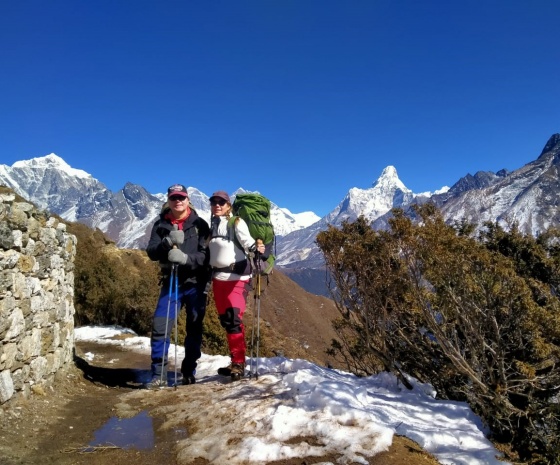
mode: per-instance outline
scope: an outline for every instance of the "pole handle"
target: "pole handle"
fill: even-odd
[[[178,224],[176,223],[175,222],[172,226],[174,231],[178,231]],[[173,244],[173,249],[176,249],[177,247],[177,245],[175,244]]]

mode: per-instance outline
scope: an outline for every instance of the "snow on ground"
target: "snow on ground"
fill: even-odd
[[[204,457],[216,463],[240,463],[244,461],[262,462],[312,455],[320,456],[336,451],[342,454],[347,463],[367,463],[364,458],[388,449],[394,434],[408,437],[432,454],[443,464],[458,465],[507,465],[497,458],[501,455],[486,438],[481,420],[474,414],[466,403],[436,399],[436,393],[430,385],[423,384],[411,378],[414,389],[409,391],[392,375],[387,373],[361,378],[342,371],[320,367],[304,360],[276,357],[254,359],[259,377],[249,398],[246,383],[227,384],[228,396],[232,401],[226,408],[238,410],[233,414],[237,425],[218,423],[214,424],[215,434],[206,427],[200,437],[192,436],[183,446],[182,454]],[[129,330],[113,327],[82,327],[75,329],[75,340],[90,340],[99,343],[119,345],[124,348],[149,354],[149,338],[136,336]],[[197,380],[215,376],[217,369],[229,363],[229,357],[202,355],[197,370]],[[172,344],[169,351],[170,363],[174,363],[176,353],[179,361],[183,359],[183,349]],[[236,449],[236,454],[230,457],[231,448],[225,447],[232,436],[244,443]],[[289,440],[296,437],[317,437],[317,443],[300,442],[296,444]],[[130,337],[114,339],[124,333],[129,333]],[[95,354],[88,354],[89,359],[95,361]]]

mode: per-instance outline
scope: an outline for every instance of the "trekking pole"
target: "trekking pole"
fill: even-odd
[[[171,270],[169,289],[168,302],[166,320],[164,342],[162,358],[162,368],[161,372],[160,377],[161,384],[163,384],[163,380],[164,372],[163,368],[165,359],[167,355],[168,347],[166,347],[168,335],[169,318],[171,305],[171,300],[173,293],[173,287],[174,275],[176,271],[174,265]],[[166,380],[165,380],[167,385],[167,378]]]
[[[255,369],[255,379],[258,379],[258,364],[259,354],[260,332],[260,296],[261,280],[260,271],[258,269],[256,279],[256,292],[255,294],[257,310],[257,321],[256,344],[256,348]]]
[[[174,275],[175,281],[175,317],[174,321],[175,327],[175,350],[174,373],[174,389],[177,390],[177,354],[178,332],[178,310],[179,312],[178,303],[178,271],[177,269],[178,265],[174,263],[173,268],[175,271]]]
[[[251,337],[251,347],[250,358],[249,375],[250,379],[253,375],[254,357],[254,347],[255,325],[256,304],[255,300],[257,296],[254,296],[254,300],[252,316]]]
[[[256,285],[255,296],[257,307],[257,323],[256,346],[256,351],[255,374],[255,379],[258,379],[258,361],[259,355],[260,333],[260,306],[261,284],[261,265],[260,254],[258,251],[256,254]],[[259,238],[257,241],[257,245],[261,245],[262,242]]]

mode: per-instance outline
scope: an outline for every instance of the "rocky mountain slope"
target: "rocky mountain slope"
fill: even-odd
[[[350,188],[346,196],[329,214],[317,221],[316,215],[295,215],[273,203],[272,217],[277,236],[277,266],[303,287],[315,293],[326,295],[324,266],[322,256],[315,243],[316,234],[331,225],[338,226],[363,214],[376,229],[386,228],[393,207],[403,208],[412,214],[411,207],[417,203],[432,201],[440,208],[448,221],[468,221],[480,224],[485,221],[497,221],[506,227],[515,221],[523,232],[537,234],[550,226],[560,225],[560,218],[557,213],[560,191],[558,172],[560,145],[560,134],[553,134],[537,159],[512,172],[501,170],[496,173],[484,171],[466,175],[449,187],[434,193],[414,193],[401,182],[394,166],[387,166],[369,189]],[[0,165],[0,183],[11,187],[19,194],[71,221],[79,221],[102,230],[122,248],[143,248],[151,225],[158,213],[163,201],[163,194],[151,194],[139,185],[127,184],[120,192],[112,193],[101,183],[83,171],[69,167],[62,159],[53,154],[44,157],[18,162],[11,166]],[[189,187],[192,202],[201,215],[209,217],[208,196],[193,187]]]
[[[511,172],[504,169],[497,172],[479,171],[473,175],[468,174],[447,189],[431,194],[413,194],[399,180],[393,167],[387,167],[371,189],[351,189],[345,198],[329,215],[309,227],[288,234],[279,241],[279,263],[290,277],[305,288],[327,296],[325,288],[325,274],[321,254],[314,242],[318,232],[330,225],[338,226],[345,220],[351,221],[361,215],[368,219],[375,230],[387,228],[393,207],[403,208],[410,216],[414,216],[412,205],[431,201],[440,208],[447,222],[467,221],[481,226],[486,221],[497,222],[507,229],[515,222],[521,231],[535,235],[552,226],[560,226],[560,217],[558,210],[560,191],[559,167],[560,143],[560,134],[554,134],[547,142],[537,159]]]
[[[449,195],[437,196],[433,199],[441,209],[445,217],[449,219],[455,219],[462,218],[468,221],[480,224],[486,221],[497,221],[507,229],[514,221],[524,233],[535,235],[541,233],[549,227],[560,225],[560,214],[558,208],[560,201],[560,134],[555,134],[548,141],[537,159],[510,173],[503,175],[498,174],[489,185],[467,191],[458,195]]]
[[[152,225],[156,219],[166,198],[164,194],[152,194],[140,185],[128,183],[118,192],[112,192],[101,182],[84,171],[71,167],[61,158],[54,154],[17,162],[10,166],[0,164],[0,184],[10,188],[23,197],[33,201],[36,205],[60,216],[65,220],[80,222],[94,228],[98,228],[110,237],[120,248],[145,248]],[[281,236],[293,231],[308,226],[320,218],[311,212],[292,214],[288,209],[272,204],[271,215],[276,234]],[[194,187],[188,187],[191,203],[200,215],[208,221],[210,217],[209,197]],[[246,191],[240,188],[232,195]]]

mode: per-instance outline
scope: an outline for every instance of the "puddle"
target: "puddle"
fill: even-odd
[[[159,432],[157,439],[154,433],[153,419],[146,411],[142,411],[137,415],[131,418],[125,418],[111,417],[103,426],[93,433],[94,439],[89,443],[88,447],[84,448],[83,452],[94,452],[96,447],[118,447],[124,449],[141,449],[145,450],[154,448],[156,442],[165,442],[169,440],[176,441],[187,437],[187,430],[182,428],[177,428],[171,431],[167,431],[163,433],[165,437],[161,437],[161,432]]]
[[[94,438],[89,444],[89,448],[108,446],[114,446],[126,449],[152,449],[155,444],[155,437],[152,416],[151,418],[145,410],[132,418],[125,418],[111,417],[104,426],[94,432]],[[184,439],[187,435],[186,430],[178,429],[168,433],[174,435],[175,440]]]

